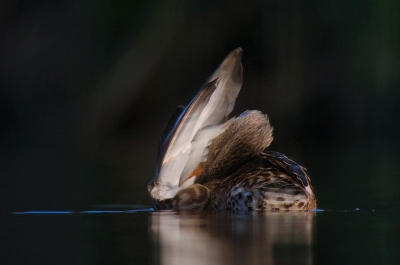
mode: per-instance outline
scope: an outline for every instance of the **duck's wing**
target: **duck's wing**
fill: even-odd
[[[229,54],[212,76],[207,81],[204,87],[189,104],[186,108],[177,110],[172,116],[162,137],[159,147],[159,155],[155,178],[150,183],[148,187],[152,197],[157,200],[163,200],[171,198],[175,195],[178,190],[193,183],[196,178],[187,179],[205,159],[211,141],[228,127],[229,122],[224,124],[233,108],[242,83],[242,71],[241,60],[242,50],[238,48]]]
[[[164,156],[171,139],[170,134],[171,132],[174,128],[179,120],[185,109],[185,107],[183,106],[178,106],[175,110],[171,115],[167,123],[161,136],[160,136],[158,148],[157,164],[156,169],[160,169],[163,157]]]

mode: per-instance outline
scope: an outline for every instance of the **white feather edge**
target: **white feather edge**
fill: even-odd
[[[154,199],[162,200],[174,197],[178,190],[193,184],[195,177],[189,179],[181,185],[183,180],[197,168],[200,163],[205,161],[208,151],[208,147],[213,139],[223,132],[229,127],[231,120],[225,123],[223,123],[233,109],[238,94],[242,84],[242,77],[241,58],[242,50],[239,48],[230,53],[215,72],[208,80],[207,83],[217,78],[220,78],[217,87],[209,99],[198,105],[197,109],[193,111],[191,116],[187,118],[186,123],[180,132],[174,138],[173,145],[169,147],[163,161],[157,181],[157,185],[153,187],[151,194]],[[234,72],[239,70],[239,74]]]

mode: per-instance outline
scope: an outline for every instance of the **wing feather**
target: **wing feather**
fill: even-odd
[[[182,181],[202,162],[204,162],[208,147],[213,139],[226,129],[230,122],[224,124],[233,108],[242,83],[242,71],[241,60],[242,50],[239,47],[229,54],[212,76],[207,80],[206,85],[183,111],[181,115],[177,118],[174,126],[167,126],[170,132],[164,132],[164,135],[168,135],[160,145],[161,152],[159,158],[161,162],[157,165],[155,178],[149,185],[149,189],[153,198],[160,200],[172,198],[181,187]],[[192,178],[185,186],[195,180]]]

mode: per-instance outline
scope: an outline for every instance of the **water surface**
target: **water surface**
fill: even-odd
[[[36,212],[7,214],[1,215],[1,256],[2,264],[383,264],[399,264],[400,260],[400,230],[399,226],[400,216],[398,209],[365,211],[358,209],[350,211],[296,212],[277,212],[225,213],[221,212],[199,213],[152,212],[147,209],[137,210],[103,210],[89,211]]]

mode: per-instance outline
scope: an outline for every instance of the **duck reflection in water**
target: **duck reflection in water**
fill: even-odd
[[[308,171],[298,162],[280,153],[265,150],[270,144],[273,139],[272,133],[273,129],[269,121],[268,116],[256,110],[246,111],[237,117],[227,119],[233,108],[242,84],[243,74],[241,62],[242,50],[238,48],[231,52],[209,79],[204,87],[195,97],[186,108],[179,106],[171,117],[160,140],[156,176],[149,184],[148,189],[153,199],[154,209],[159,210],[191,210],[202,209],[248,211],[255,210],[259,211],[272,210],[295,210],[308,211],[316,208],[316,200],[311,186]]]
[[[181,212],[177,213],[169,212],[154,212],[151,217],[151,228],[155,250],[156,264],[248,264],[313,264],[314,224],[315,213],[294,211],[288,212],[253,212],[239,214],[219,212],[206,213],[192,212]]]

